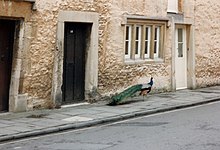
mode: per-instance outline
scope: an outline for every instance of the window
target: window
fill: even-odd
[[[131,25],[127,25],[126,28],[126,32],[125,47],[125,58],[130,58],[131,54],[131,32],[132,26]]]
[[[159,56],[159,44],[160,40],[159,42],[160,32],[160,27],[156,27],[155,29],[154,40],[154,58],[158,58]]]
[[[168,0],[168,10],[166,11],[176,13],[178,12],[178,0]]]
[[[140,58],[141,46],[141,32],[142,34],[141,30],[142,30],[141,26],[136,26],[136,30],[135,43],[135,58]]]
[[[167,11],[167,12],[174,13],[181,13],[182,12],[182,8],[183,0],[168,0]]]
[[[178,57],[183,57],[183,30],[184,29],[180,28],[178,30]]]
[[[165,29],[166,25],[166,21],[153,21],[141,19],[139,20],[128,19],[128,22],[125,28],[125,56],[125,60],[154,60],[163,58],[163,52]]]
[[[151,30],[150,26],[149,26],[144,29],[146,29],[145,36],[145,42],[144,43],[145,45],[144,50],[145,48],[144,54],[144,58],[148,59],[149,57],[150,59],[150,44]]]

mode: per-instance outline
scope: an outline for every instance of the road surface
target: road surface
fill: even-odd
[[[201,106],[185,109],[163,113],[128,120],[111,124],[94,127],[75,131],[71,131],[32,138],[0,144],[0,150],[220,150],[220,102]]]

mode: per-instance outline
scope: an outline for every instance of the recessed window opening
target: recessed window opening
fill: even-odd
[[[153,21],[145,20],[135,20],[130,19],[132,20],[128,20],[128,24],[125,27],[125,61],[136,60],[156,60],[163,59],[164,38],[165,32],[166,22],[164,21],[157,21],[151,20]]]
[[[126,28],[126,32],[125,47],[125,58],[130,58],[131,54],[131,34],[132,26],[131,25],[127,25]]]

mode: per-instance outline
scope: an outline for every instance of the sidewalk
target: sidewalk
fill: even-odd
[[[17,113],[4,113],[0,114],[0,142],[16,139],[51,133],[71,129],[77,129],[96,125],[111,122],[117,121],[130,118],[137,116],[141,116],[182,108],[203,104],[220,100],[220,85],[211,87],[193,90],[182,90],[175,92],[166,93],[158,94],[151,94],[144,98],[142,97],[135,97],[130,101],[126,104],[114,106],[110,106],[106,105],[106,102],[102,102],[91,104],[87,104],[66,108],[57,109],[51,110],[40,110],[31,112]]]

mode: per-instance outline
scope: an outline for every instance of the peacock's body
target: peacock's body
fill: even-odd
[[[108,104],[111,105],[116,105],[123,101],[125,99],[133,95],[137,92],[140,91],[140,95],[144,95],[143,96],[150,92],[151,90],[151,88],[153,84],[153,79],[151,76],[151,79],[149,83],[145,84],[140,84],[134,85],[128,88],[120,93],[113,96],[112,97],[111,99],[113,100]]]

